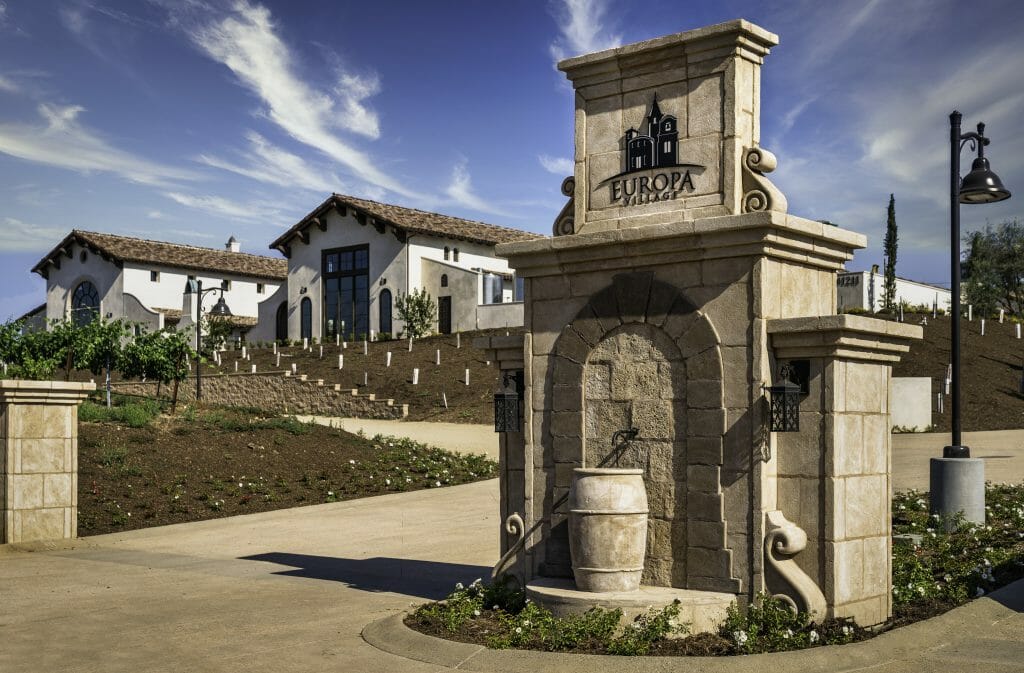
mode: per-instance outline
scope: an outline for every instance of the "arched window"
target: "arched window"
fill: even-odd
[[[459,259],[459,250],[458,248],[454,248],[453,253],[453,261],[458,263]]]
[[[443,289],[444,288],[448,287],[449,283],[447,274],[442,274],[441,277],[440,281],[440,285]]]
[[[98,291],[92,283],[88,281],[83,281],[75,290],[72,297],[71,308],[71,315],[73,323],[77,326],[83,326],[89,323],[98,315],[100,306]]]
[[[309,297],[304,297],[300,303],[301,334],[299,338],[312,339],[312,303]]]
[[[448,246],[445,246],[444,249],[443,258],[445,261],[449,261],[450,257],[450,250]]]
[[[392,334],[392,294],[390,290],[384,288],[379,295],[379,333]]]
[[[287,301],[282,301],[279,306],[276,313],[276,327],[275,338],[279,341],[287,340],[288,336],[288,326]]]

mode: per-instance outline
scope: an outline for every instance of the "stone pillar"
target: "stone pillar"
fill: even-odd
[[[921,327],[850,315],[768,320],[768,331],[777,362],[809,359],[811,375],[810,395],[801,402],[800,436],[777,435],[778,465],[778,507],[785,517],[806,531],[812,544],[795,559],[802,570],[816,580],[824,596],[829,616],[854,618],[862,627],[880,624],[891,615],[891,436],[890,405],[891,367],[908,348],[911,339],[920,338]]]
[[[75,538],[77,534],[77,466],[78,406],[95,387],[94,383],[0,380],[0,440],[2,444],[0,455],[0,500],[3,504],[3,515],[0,519],[0,543],[14,543],[26,541]]]
[[[532,450],[525,439],[531,436],[532,420],[530,412],[532,401],[529,366],[524,358],[525,349],[530,348],[531,335],[485,337],[474,339],[474,346],[485,351],[487,359],[495,364],[502,373],[514,374],[523,370],[525,387],[523,405],[522,431],[501,433],[499,439],[499,483],[502,530],[500,534],[501,570],[518,576],[523,585],[528,577],[529,555],[525,548],[512,550],[528,522],[533,522],[532,493]],[[513,524],[513,520],[517,515],[520,521]]]

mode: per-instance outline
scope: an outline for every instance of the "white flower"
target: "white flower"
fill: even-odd
[[[521,634],[522,632],[522,628],[520,627],[516,627],[515,632],[517,634]]]
[[[816,643],[819,639],[819,635],[816,630],[812,630],[809,634],[809,641],[812,643]]]
[[[481,611],[479,609],[475,609],[473,612],[474,617],[478,617],[481,615]]]
[[[441,482],[439,481],[435,481],[435,486],[439,487],[441,486]]]
[[[748,640],[748,636],[746,632],[742,630],[739,630],[732,633],[733,638],[736,643],[741,646],[745,644]]]
[[[985,591],[983,588],[979,587],[976,590],[975,598],[976,597],[977,598],[981,597],[985,595]]]
[[[242,488],[243,487],[243,483],[241,482],[239,482],[238,485],[239,488]]]
[[[352,466],[353,465],[357,462],[353,459],[350,459],[349,462]]]
[[[389,479],[385,479],[386,485],[391,485],[391,480]]]
[[[788,639],[794,635],[792,630],[791,629],[787,629],[783,635],[784,639]]]
[[[851,626],[847,625],[843,625],[842,630],[843,634],[848,636],[852,634],[853,630]]]
[[[327,493],[328,496],[334,496],[334,492],[329,490]]]
[[[459,583],[456,583],[455,588],[457,590],[463,590],[464,588],[463,584],[461,582],[457,582]]]
[[[531,624],[532,623],[528,620],[524,620],[522,624],[524,625],[522,626],[529,627]]]
[[[492,610],[496,611],[499,610],[499,605],[495,604],[492,606]]]

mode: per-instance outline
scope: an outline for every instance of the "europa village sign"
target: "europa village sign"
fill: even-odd
[[[704,165],[689,163],[680,163],[678,155],[679,141],[678,119],[674,115],[662,113],[655,93],[647,119],[647,133],[643,134],[633,127],[629,128],[624,135],[623,155],[625,170],[599,183],[610,190],[610,199],[613,204],[630,206],[674,199],[686,190],[695,191],[692,170],[703,171]]]

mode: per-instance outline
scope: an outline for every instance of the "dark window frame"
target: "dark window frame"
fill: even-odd
[[[355,298],[357,279],[361,276],[366,276],[366,286],[361,292],[365,293],[366,308],[364,316],[366,323],[361,330],[356,323],[361,317],[357,314],[345,321],[345,337],[356,337],[360,332],[368,336],[370,321],[370,301],[369,284],[370,268],[369,243],[360,244],[321,250],[321,332],[325,339],[339,332],[341,319],[329,312],[327,304],[328,281],[348,277],[352,278],[353,314],[357,313],[356,308],[359,300]],[[342,261],[344,253],[352,253],[352,263],[350,268],[345,269]],[[332,271],[327,271],[327,262],[330,255],[336,256],[336,268]],[[358,266],[360,252],[365,253],[365,266]],[[328,320],[338,318],[332,329],[328,329]]]

